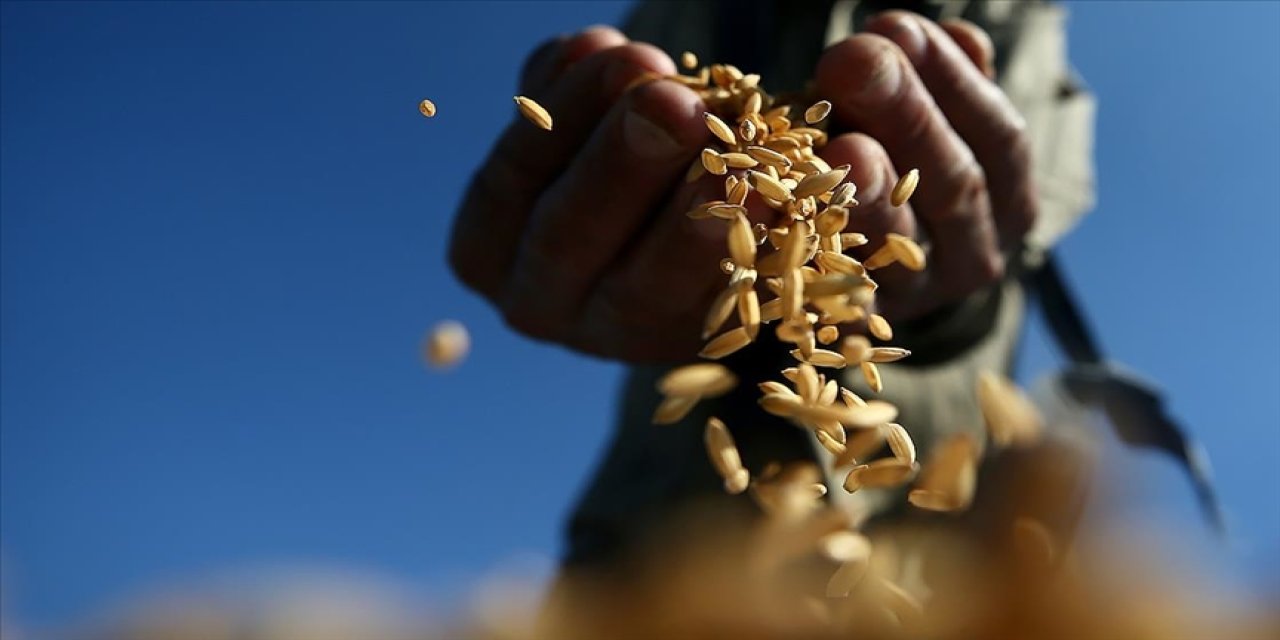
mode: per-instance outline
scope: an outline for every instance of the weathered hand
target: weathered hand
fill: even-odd
[[[625,88],[644,73],[673,74],[676,66],[666,54],[649,45],[631,42],[611,28],[594,28],[572,37],[546,43],[527,62],[520,91],[544,105],[554,117],[554,131],[545,132],[517,117],[502,136],[472,183],[456,219],[450,250],[450,263],[462,281],[493,302],[516,331],[597,355],[631,361],[673,360],[693,356],[700,347],[699,331],[708,303],[725,281],[716,264],[724,254],[724,229],[718,220],[691,220],[684,214],[696,203],[722,196],[722,178],[684,184],[684,173],[710,138],[703,121],[704,105],[693,91],[667,80]]]
[[[888,12],[869,21],[864,32],[829,47],[818,64],[815,81],[820,94],[833,103],[833,130],[854,131],[833,138],[822,154],[831,165],[852,164],[851,178],[858,186],[859,206],[853,209],[850,229],[866,233],[872,241],[857,257],[865,257],[880,246],[885,231],[926,239],[931,247],[928,269],[916,274],[896,265],[874,272],[881,287],[876,304],[889,319],[911,319],[963,298],[1003,277],[1006,254],[1017,246],[1036,218],[1036,200],[1024,121],[992,79],[993,48],[990,39],[974,25],[957,20],[940,25],[906,12]],[[913,168],[920,169],[920,186],[908,205],[891,207],[887,196],[901,173]]]

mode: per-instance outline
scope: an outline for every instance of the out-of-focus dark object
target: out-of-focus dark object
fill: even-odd
[[[1076,401],[1088,407],[1098,409],[1107,415],[1120,439],[1130,445],[1156,449],[1174,457],[1183,467],[1192,482],[1203,514],[1219,535],[1225,535],[1225,521],[1211,481],[1208,459],[1203,449],[1169,413],[1160,390],[1153,384],[1107,360],[1089,328],[1078,304],[1069,290],[1051,252],[1046,253],[1041,263],[1025,273],[1024,278],[1038,300],[1049,327],[1059,347],[1071,363],[1059,376],[1058,383]]]

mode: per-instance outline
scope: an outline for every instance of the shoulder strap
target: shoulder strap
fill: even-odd
[[[1037,299],[1055,341],[1071,363],[1060,375],[1061,385],[1077,402],[1106,413],[1120,439],[1130,445],[1155,449],[1173,457],[1181,464],[1191,480],[1203,514],[1219,535],[1225,535],[1225,520],[1213,488],[1207,456],[1203,449],[1169,413],[1160,388],[1105,358],[1059,269],[1052,252],[1048,252],[1039,266],[1025,273],[1024,282]]]

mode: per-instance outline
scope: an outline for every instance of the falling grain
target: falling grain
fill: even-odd
[[[552,130],[553,126],[553,121],[552,117],[547,110],[535,101],[529,98],[522,96],[515,96],[514,100],[523,116],[530,122],[536,126],[548,131]]]
[[[887,341],[892,339],[893,335],[892,327],[884,317],[878,314],[872,313],[868,319],[868,328],[872,335],[881,340]]]
[[[714,397],[722,395],[733,389],[737,383],[737,377],[728,369],[722,365],[710,363],[698,363],[683,366],[672,370],[658,380],[657,389],[663,394],[669,396],[700,397]]]
[[[740,327],[724,333],[710,341],[699,354],[701,357],[714,360],[725,357],[741,349],[751,343],[751,338],[744,328]]]
[[[424,356],[429,365],[437,369],[447,369],[455,366],[464,359],[470,349],[470,338],[466,327],[457,321],[442,321],[432,328],[425,342]]]
[[[437,110],[434,102],[428,99],[423,99],[419,104],[419,112],[425,117],[430,118],[435,116]]]
[[[890,196],[890,201],[893,206],[900,206],[907,202],[915,191],[919,181],[919,171],[916,169],[912,169],[905,175],[901,177],[895,185]]]
[[[704,119],[709,130],[714,135],[726,144],[731,146],[736,144],[736,139],[733,130],[722,120],[714,114],[708,112],[704,114]]]
[[[804,114],[804,119],[807,124],[815,124],[827,117],[831,110],[832,106],[829,101],[823,100],[814,104],[807,109]]]

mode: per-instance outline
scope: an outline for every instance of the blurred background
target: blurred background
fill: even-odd
[[[333,583],[346,601],[447,609],[497,571],[543,578],[553,570],[563,519],[608,437],[621,368],[519,338],[484,304],[454,281],[443,260],[447,231],[464,183],[513,109],[515,79],[525,53],[549,35],[622,20],[628,2],[222,3],[4,2],[0,11],[0,199],[3,279],[0,432],[0,617],[9,628],[48,630],[106,616],[162,592],[300,580],[318,589]],[[1174,464],[1151,454],[1120,453],[1126,510],[1200,540],[1208,563],[1240,584],[1276,588],[1280,557],[1280,202],[1280,3],[1275,2],[1069,2],[1071,58],[1100,101],[1097,150],[1100,205],[1061,247],[1063,263],[1111,355],[1162,383],[1179,415],[1211,453],[1233,536],[1226,545],[1214,542],[1198,518],[1190,488]],[[444,317],[460,319],[473,331],[474,351],[461,368],[443,375],[424,370],[417,351],[424,330]],[[1028,333],[1018,377],[1029,383],[1058,364],[1037,324]],[[415,107],[426,96],[440,111],[427,121]]]

